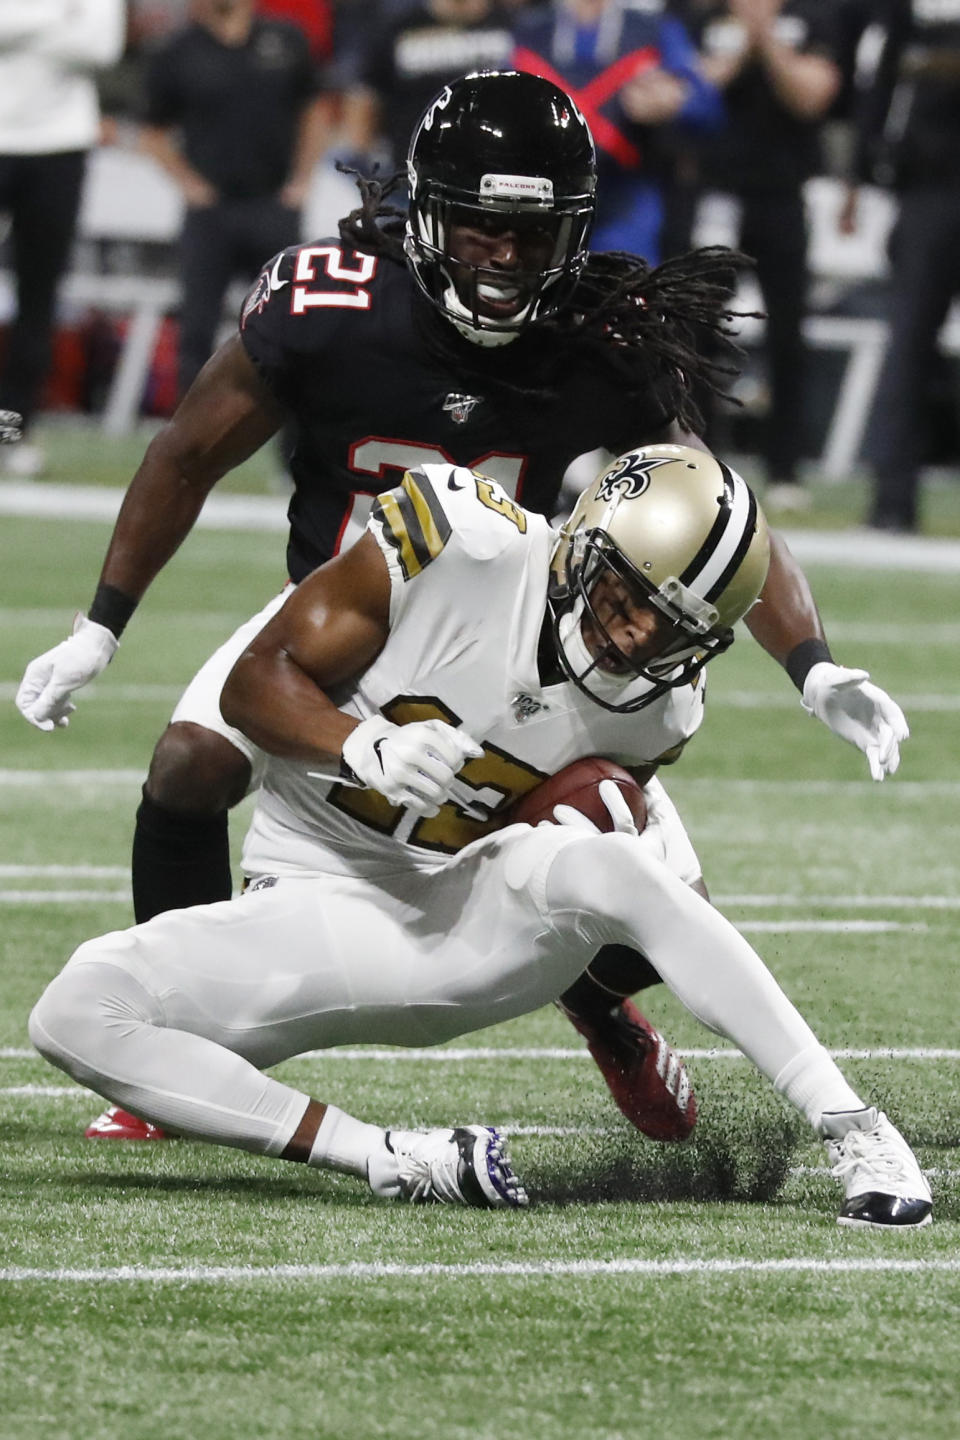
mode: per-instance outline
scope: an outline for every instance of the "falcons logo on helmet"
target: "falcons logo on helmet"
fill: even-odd
[[[611,500],[618,494],[624,498],[631,499],[643,494],[649,486],[651,473],[660,466],[673,463],[673,457],[644,457],[631,453],[623,458],[608,471],[599,484],[597,492],[597,498],[604,501]]]

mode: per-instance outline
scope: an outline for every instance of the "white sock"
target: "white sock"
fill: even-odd
[[[837,1066],[823,1047],[817,1045],[802,1051],[786,1064],[773,1081],[775,1088],[804,1114],[813,1128],[820,1134],[822,1115],[826,1112],[849,1112],[865,1108],[864,1103],[845,1079]]]
[[[370,1156],[385,1152],[385,1131],[381,1128],[358,1120],[332,1105],[328,1105],[312,1146],[308,1160],[311,1166],[336,1170],[361,1176],[367,1178]]]

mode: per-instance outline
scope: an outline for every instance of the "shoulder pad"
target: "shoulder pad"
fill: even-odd
[[[497,482],[467,468],[448,464],[426,464],[406,473],[400,486],[377,497],[370,517],[382,526],[384,539],[396,550],[405,578],[410,579],[440,554],[454,535],[459,549],[474,559],[487,560],[500,553],[511,540],[527,533],[529,515],[504,492]]]

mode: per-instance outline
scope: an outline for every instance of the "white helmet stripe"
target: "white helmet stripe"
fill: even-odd
[[[680,578],[685,585],[704,599],[712,599],[719,591],[721,581],[726,582],[748,547],[756,526],[756,505],[752,493],[742,478],[719,461],[723,476],[726,503],[722,507],[704,545]]]

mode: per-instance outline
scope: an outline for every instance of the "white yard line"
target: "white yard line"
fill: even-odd
[[[463,1047],[440,1049],[416,1049],[371,1047],[308,1050],[294,1059],[301,1061],[400,1063],[454,1063],[521,1061],[580,1061],[591,1059],[586,1047]],[[960,1049],[932,1047],[831,1048],[829,1052],[835,1059],[949,1061],[960,1060]],[[747,1057],[734,1048],[697,1048],[675,1047],[685,1059],[717,1061],[742,1061]],[[0,1060],[33,1060],[40,1062],[41,1057],[31,1047],[0,1047]]]
[[[708,710],[713,711],[726,708],[752,710],[799,711],[798,695],[778,688],[759,692],[737,691],[722,691],[715,687],[710,690]],[[896,699],[908,715],[915,713],[954,713],[960,710],[960,693],[947,693],[911,694],[897,690]]]
[[[860,527],[832,532],[793,530],[780,531],[795,557],[802,565],[817,564],[835,565],[846,571],[853,569],[874,569],[949,574],[960,573],[960,540],[922,536],[890,535]]]
[[[716,791],[723,795],[741,796],[745,795],[772,796],[791,794],[791,799],[814,797],[877,793],[876,783],[864,774],[864,779],[848,780],[798,778],[794,779],[757,779],[742,777],[688,777],[679,774],[665,777],[671,792]],[[960,780],[945,778],[933,780],[910,780],[896,776],[885,789],[885,793],[895,793],[903,800],[931,797],[960,795]]]
[[[59,484],[47,482],[8,482],[0,487],[0,514],[61,520],[77,520],[111,522],[115,519],[125,491],[117,488]],[[261,496],[237,494],[214,494],[208,498],[196,523],[198,528],[207,529],[286,533],[290,529],[287,517],[288,495]]]
[[[960,645],[960,622],[905,623],[847,620],[825,616],[831,639],[875,645],[906,646],[912,650]],[[155,626],[188,627],[192,633],[200,628],[229,633],[248,618],[247,613],[204,610],[149,611],[149,623]],[[0,606],[0,626],[6,629],[29,626],[60,626],[69,628],[74,616],[67,606]]]
[[[950,1273],[960,1272],[960,1258],[909,1259],[889,1257],[834,1259],[799,1257],[774,1260],[726,1259],[646,1259],[627,1257],[611,1260],[577,1260],[546,1258],[540,1261],[424,1262],[358,1262],[261,1266],[236,1265],[204,1266],[120,1266],[96,1268],[54,1268],[0,1267],[0,1283],[189,1283],[222,1282],[232,1283],[337,1280],[367,1280],[435,1278],[524,1278],[697,1275],[781,1275],[791,1273],[835,1274]]]
[[[113,684],[104,682],[88,684],[82,691],[83,704],[98,700],[108,700],[118,704],[147,703],[165,704],[173,707],[184,691],[187,675],[182,683]],[[19,685],[18,681],[0,682],[0,703],[13,702]]]
[[[960,909],[960,895],[841,895],[833,896],[818,894],[808,895],[772,893],[718,893],[712,897],[717,906],[732,908],[783,908],[802,907],[806,909],[830,908],[869,909],[914,909],[949,910]]]
[[[836,564],[846,569],[859,568],[944,573],[960,573],[960,540],[939,537],[886,535],[880,532],[860,528],[837,531],[785,530],[781,532],[800,563]],[[9,481],[0,487],[0,514],[64,520],[72,519],[111,522],[115,518],[124,493],[120,488],[57,484],[49,482]],[[263,496],[214,493],[208,498],[196,524],[201,528],[285,533],[288,529],[287,513],[288,495]]]
[[[131,899],[131,892],[128,888],[123,890],[104,891],[88,890],[0,890],[0,905],[23,905],[94,904],[107,903],[128,904]]]
[[[714,896],[715,904],[733,908],[773,908],[902,909],[960,910],[960,895],[890,895],[884,894],[808,895],[774,892],[754,893],[720,893]],[[112,879],[125,880],[129,878],[129,867],[85,864],[0,864],[0,880],[9,879]]]
[[[823,920],[746,921],[736,926],[744,934],[829,933],[836,934],[870,933],[875,934],[896,932],[925,933],[930,928],[923,922],[904,922],[888,920],[850,919]],[[132,897],[128,888],[121,890],[86,890],[0,889],[0,905],[33,905],[42,906],[109,903],[128,904]]]
[[[129,877],[129,866],[103,866],[80,864],[52,864],[38,865],[16,864],[0,864],[0,878],[6,879],[13,878],[57,878],[124,879]]]
[[[16,789],[42,788],[51,793],[64,786],[83,786],[100,788],[104,786],[142,785],[146,772],[142,769],[55,769],[37,770],[0,768],[0,786]]]
[[[496,1128],[512,1140],[519,1138],[547,1139],[597,1137],[611,1137],[629,1135],[621,1125],[580,1125],[558,1126],[515,1123],[508,1119],[499,1119],[494,1122]],[[7,1098],[72,1099],[88,1105],[100,1102],[101,1098],[80,1086],[54,1086],[25,1085],[21,1086],[0,1086],[0,1102]],[[808,1175],[827,1177],[832,1173],[829,1166],[796,1165],[789,1168],[789,1175],[798,1178]],[[960,1178],[960,1167],[924,1167],[924,1173],[930,1178]]]
[[[178,683],[116,683],[103,681],[86,686],[83,691],[84,702],[106,700],[118,704],[166,704],[172,707],[180,699],[184,686]],[[710,695],[710,710],[725,709],[799,711],[798,697],[788,690],[773,688],[769,691],[724,691],[713,689]],[[960,708],[960,693],[911,694],[897,691],[897,699],[907,713],[956,713]],[[0,703],[14,702],[19,684],[17,680],[0,681]]]
[[[240,612],[220,612],[205,609],[177,611],[150,611],[149,618],[151,625],[189,628],[191,632],[201,629],[230,633],[248,618],[248,614]],[[6,629],[29,626],[62,626],[68,631],[72,624],[75,612],[64,606],[0,606],[0,626]],[[915,645],[929,638],[930,627],[924,627],[922,635],[911,635],[911,643]]]
[[[798,791],[812,796],[845,794],[849,792],[875,793],[875,783],[866,776],[863,780],[761,779],[710,777],[696,778],[668,777],[671,790],[713,790],[736,794],[775,794]],[[38,788],[52,791],[58,786],[142,785],[146,771],[138,769],[34,769],[0,768],[0,787],[23,789]],[[919,781],[896,777],[889,786],[905,798],[960,795],[960,780],[943,779]]]
[[[0,1086],[0,1097],[62,1099],[67,1098],[89,1100],[94,1093],[78,1085],[66,1086],[22,1085],[18,1086]]]
[[[925,922],[904,922],[879,920],[837,919],[831,920],[760,921],[733,922],[742,934],[827,933],[844,934],[858,933],[871,934],[898,932],[924,933],[930,928]]]
[[[831,639],[875,645],[906,646],[912,651],[925,648],[955,647],[960,646],[960,622],[905,623],[846,620],[827,616],[824,621]]]

